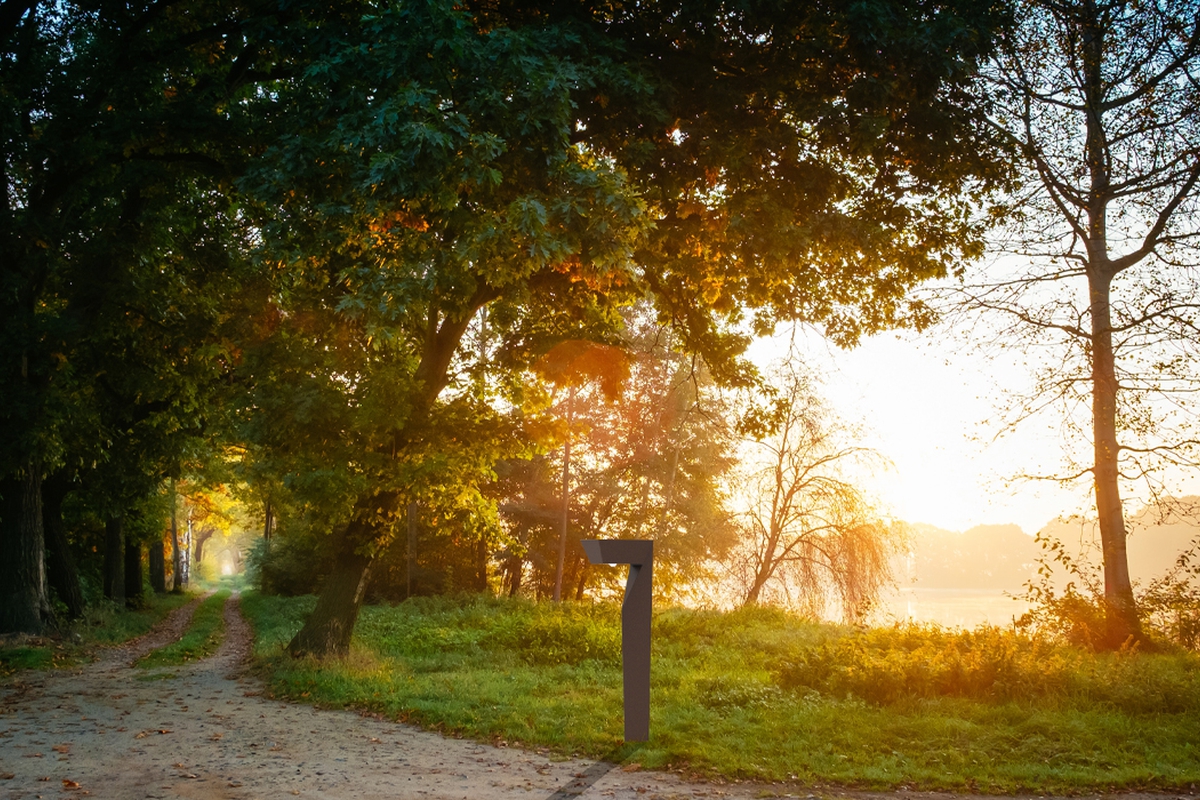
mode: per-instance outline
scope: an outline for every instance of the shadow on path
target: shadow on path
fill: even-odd
[[[574,800],[600,781],[603,777],[618,767],[620,762],[626,757],[640,749],[642,745],[635,745],[632,751],[619,750],[606,757],[594,763],[581,773],[576,773],[575,777],[557,789],[547,800]]]

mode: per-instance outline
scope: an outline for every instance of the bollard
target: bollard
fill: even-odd
[[[649,737],[650,705],[650,673],[653,540],[583,540],[581,543],[591,563],[630,564],[622,609],[622,647],[624,706],[625,741],[647,741]]]

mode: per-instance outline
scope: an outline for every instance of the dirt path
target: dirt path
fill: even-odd
[[[98,662],[79,669],[25,674],[0,685],[0,798],[238,798],[309,798],[490,800],[494,798],[534,798],[538,800],[723,797],[739,800],[777,795],[814,796],[803,789],[743,784],[725,785],[685,782],[670,774],[625,771],[607,762],[555,761],[535,753],[446,738],[408,726],[361,716],[353,712],[320,710],[262,698],[258,682],[237,673],[249,649],[250,630],[238,612],[236,598],[225,605],[227,635],[219,651],[210,659],[184,667],[147,671],[130,667],[136,658],[179,637],[196,604],[178,610],[146,638],[110,652]],[[901,793],[892,797],[933,798],[929,793]]]

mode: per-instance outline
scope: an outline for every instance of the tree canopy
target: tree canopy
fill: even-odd
[[[981,4],[882,0],[860,4],[763,2],[456,4],[435,0],[289,5],[158,1],[144,4],[3,4],[5,123],[3,249],[3,543],[16,557],[4,584],[25,593],[5,626],[33,630],[46,621],[46,590],[35,587],[41,480],[64,469],[70,482],[127,486],[107,494],[110,515],[181,471],[198,453],[240,453],[274,507],[292,509],[327,537],[332,566],[313,616],[291,645],[293,652],[344,652],[374,563],[417,502],[425,519],[455,520],[483,541],[497,529],[496,465],[545,450],[555,439],[533,368],[546,353],[568,339],[629,348],[628,308],[639,301],[674,339],[672,358],[692,359],[719,385],[749,385],[755,376],[741,355],[750,337],[786,320],[818,323],[841,345],[888,326],[926,324],[929,311],[907,299],[909,288],[979,253],[981,236],[969,223],[970,202],[1004,174],[971,82],[1005,14]]]

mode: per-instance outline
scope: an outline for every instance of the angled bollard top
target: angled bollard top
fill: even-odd
[[[650,678],[653,540],[583,540],[581,543],[591,563],[630,564],[622,610],[622,659],[623,667],[625,734],[625,741],[645,741],[649,740]]]
[[[581,543],[591,563],[643,565],[652,563],[653,554],[653,540],[583,540]]]

